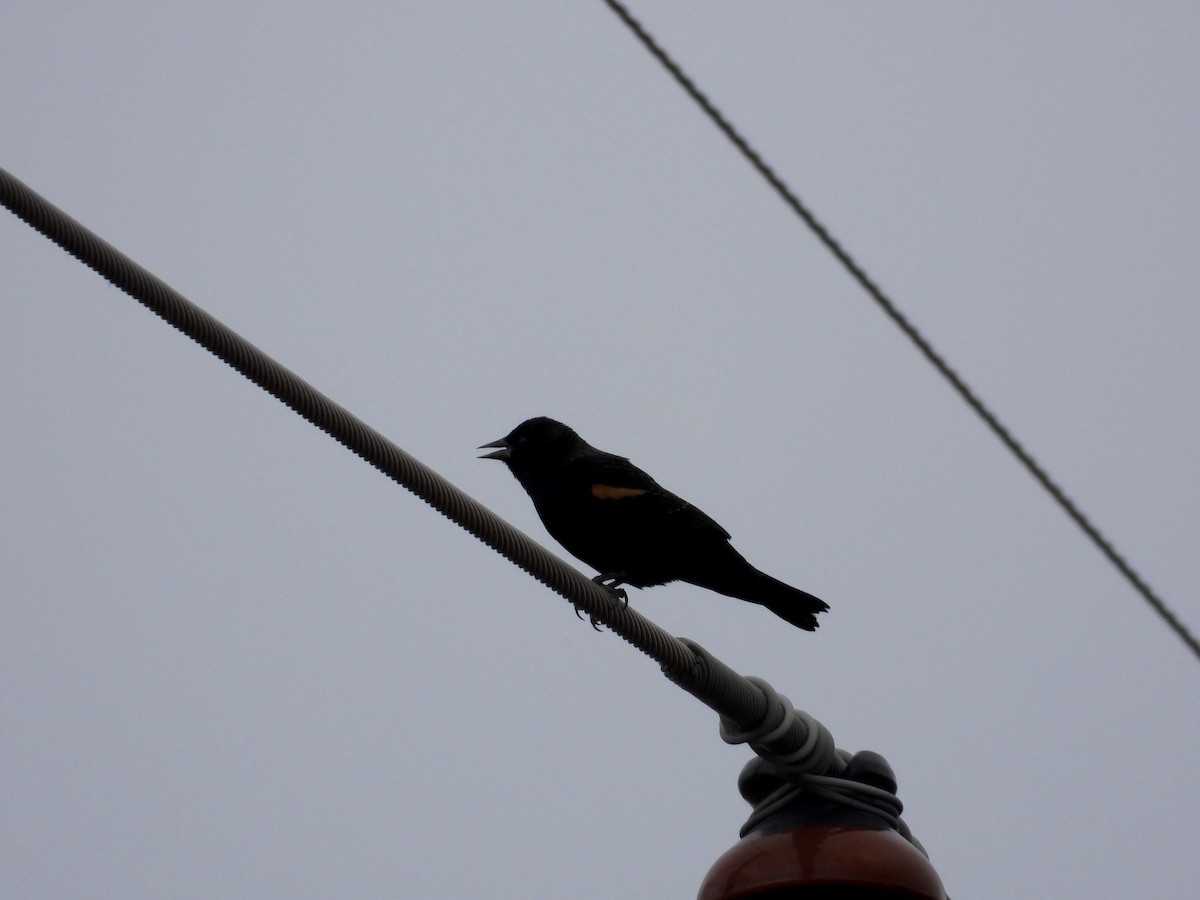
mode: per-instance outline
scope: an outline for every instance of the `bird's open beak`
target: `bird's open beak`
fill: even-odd
[[[494,452],[482,455],[477,458],[484,459],[494,459],[502,461],[508,460],[511,455],[511,449],[505,439],[501,439],[482,445],[477,449],[498,448]]]

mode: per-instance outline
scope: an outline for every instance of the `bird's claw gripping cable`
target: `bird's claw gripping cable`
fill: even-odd
[[[607,589],[613,597],[621,603],[623,608],[628,608],[629,603],[628,594],[625,590],[619,587],[624,581],[624,573],[612,573],[598,575],[592,578],[593,582]]]

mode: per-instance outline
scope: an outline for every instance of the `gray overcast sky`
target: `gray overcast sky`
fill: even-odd
[[[523,491],[501,466],[476,461],[474,448],[535,413],[564,419],[595,444],[627,455],[722,522],[751,561],[831,602],[817,634],[794,631],[764,611],[683,585],[632,593],[635,607],[746,673],[763,676],[831,729],[842,748],[880,750],[896,769],[907,819],[956,898],[1200,896],[1200,671],[1197,662],[942,383],[601,3],[164,4],[17,3],[0,34],[0,164],[532,536],[548,541]],[[3,611],[0,649],[0,894],[6,897],[690,897],[747,814],[734,783],[748,752],[721,744],[713,716],[612,635],[593,633],[567,606],[5,213],[0,219]],[[1193,3],[644,3],[634,10],[1193,628],[1198,629],[1200,286],[1200,7]]]

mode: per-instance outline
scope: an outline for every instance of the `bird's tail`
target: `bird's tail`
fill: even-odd
[[[758,571],[752,589],[743,598],[763,606],[787,622],[803,630],[814,631],[818,625],[816,614],[829,610],[828,604],[813,595],[782,582]]]

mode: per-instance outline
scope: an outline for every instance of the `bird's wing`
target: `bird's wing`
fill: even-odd
[[[670,496],[683,506],[675,511],[687,525],[698,532],[708,535],[719,534],[723,540],[729,540],[731,536],[721,525],[697,507],[672,494]]]
[[[731,536],[722,526],[697,507],[659,485],[653,478],[623,457],[597,451],[596,455],[589,458],[586,468],[589,492],[593,498],[607,501],[636,502],[639,506],[652,507],[670,515],[675,525],[686,527],[708,535],[717,534],[727,541]]]
[[[600,451],[594,451],[577,460],[576,472],[578,477],[586,481],[592,494],[600,499],[616,499],[642,495],[663,490],[654,479],[625,458]]]

